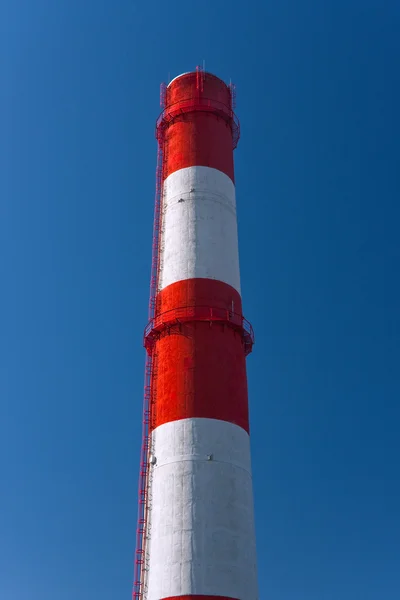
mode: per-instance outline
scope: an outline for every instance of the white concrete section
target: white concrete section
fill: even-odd
[[[178,170],[170,175],[165,181],[164,186],[160,265],[160,290],[177,281],[194,278],[206,278],[220,280],[232,286],[240,293],[240,283],[235,188],[231,179],[220,171],[209,167],[195,166]]]
[[[147,600],[155,600],[184,595],[202,595],[225,596],[242,600],[258,600],[256,558],[249,437],[243,429],[227,422],[210,419],[194,418],[180,420],[161,425],[153,433],[153,451],[157,462],[152,468],[152,483],[150,495],[151,515],[148,547],[149,555],[149,571]]]

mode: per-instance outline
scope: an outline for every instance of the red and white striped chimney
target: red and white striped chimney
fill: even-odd
[[[214,75],[197,71],[178,76],[166,87],[165,108],[158,123],[158,136],[162,143],[163,158],[157,290],[154,318],[146,331],[146,344],[152,355],[152,394],[146,523],[146,561],[143,597],[149,600],[177,599],[194,600],[218,599],[258,600],[246,369],[245,358],[253,345],[253,331],[242,316],[233,157],[239,131],[232,105],[232,88]]]

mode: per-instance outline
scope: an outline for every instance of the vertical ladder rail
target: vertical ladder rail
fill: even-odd
[[[153,349],[146,353],[142,430],[142,439],[138,491],[138,507],[133,589],[132,596],[133,600],[144,600],[146,596],[146,584],[148,565],[148,558],[146,550],[148,537],[149,510],[151,499],[150,481],[151,429],[154,402],[155,398],[155,354]],[[158,284],[160,257],[160,238],[162,213],[163,179],[163,157],[164,145],[163,132],[158,130],[157,135],[158,145],[156,175],[156,186],[154,212],[152,254],[149,309],[148,314],[149,320],[154,318],[156,310],[156,299]],[[163,109],[165,105],[166,85],[161,83],[160,94],[160,103]]]

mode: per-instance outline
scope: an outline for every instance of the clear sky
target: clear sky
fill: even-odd
[[[399,206],[400,6],[398,0],[288,0],[251,2],[204,0],[200,3],[121,0],[2,0],[0,11],[0,281],[0,600],[128,600],[131,592],[135,539],[144,357],[142,334],[147,315],[156,155],[154,124],[159,111],[159,83],[206,61],[206,69],[237,84],[237,109],[243,135],[235,155],[244,315],[253,323],[258,341],[248,363],[260,593],[260,600],[396,600],[400,598],[399,365],[400,361]]]

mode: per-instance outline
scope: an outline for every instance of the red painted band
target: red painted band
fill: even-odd
[[[226,119],[211,111],[206,112],[199,108],[189,112],[185,112],[179,116],[175,116],[172,122],[164,128],[164,179],[172,173],[180,169],[193,166],[206,166],[220,170],[234,180],[233,151],[233,138],[232,127]],[[167,89],[165,114],[174,112],[179,103],[187,104],[191,102],[195,105],[200,97],[202,102],[208,100],[224,114],[231,112],[231,97],[229,88],[223,81],[216,77],[206,73],[199,89],[198,73],[189,73],[174,80]]]
[[[156,313],[157,315],[178,307],[187,306],[211,306],[229,310],[235,313],[242,314],[242,304],[240,295],[234,288],[227,284],[218,280],[202,278],[195,278],[182,280],[171,284],[164,288],[157,294],[156,301]]]
[[[200,96],[211,98],[225,106],[231,107],[231,95],[230,90],[223,80],[213,74],[207,72],[202,74],[195,71],[176,77],[169,85],[166,90],[166,106],[174,105],[189,98],[195,98]]]
[[[188,322],[157,340],[154,347],[154,371],[156,375],[154,390],[155,403],[152,412],[152,428],[178,419],[202,417],[221,420],[236,424],[249,432],[247,382],[245,353],[242,336],[236,331],[222,323]],[[199,279],[179,282],[172,284],[159,293],[158,302],[166,310],[180,306],[183,298],[192,298],[196,305],[214,300],[220,307],[229,307],[233,297],[241,307],[239,294],[228,285],[215,280]]]

